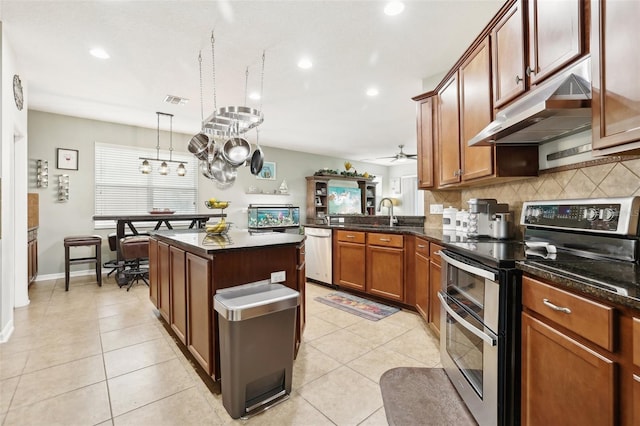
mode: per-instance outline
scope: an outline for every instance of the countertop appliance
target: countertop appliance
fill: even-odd
[[[316,282],[332,285],[332,229],[323,228],[305,227],[306,240],[305,245],[306,278]]]
[[[535,201],[524,202],[520,222],[525,228],[524,241],[472,238],[461,235],[449,235],[441,254],[443,263],[442,288],[438,296],[441,300],[441,360],[447,374],[479,424],[518,424],[520,417],[520,382],[521,271],[516,268],[516,263],[521,263],[579,280],[620,296],[640,300],[639,233],[640,197]],[[464,352],[464,345],[471,351]]]
[[[509,237],[509,216],[504,214],[509,214],[509,205],[505,203],[498,203],[496,199],[481,199],[476,198],[468,200],[469,210],[468,228],[467,233],[473,237],[491,237],[504,239]]]

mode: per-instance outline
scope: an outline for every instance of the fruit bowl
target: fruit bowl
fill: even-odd
[[[221,221],[214,224],[205,226],[205,230],[208,236],[209,235],[223,235],[227,233],[230,228],[231,224],[231,222]]]
[[[206,200],[205,202],[205,206],[210,209],[224,209],[228,207],[230,203],[229,201],[217,201],[211,202],[210,200]]]

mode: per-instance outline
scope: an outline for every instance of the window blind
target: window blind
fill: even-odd
[[[138,170],[142,161],[139,157],[156,158],[158,152],[154,149],[110,144],[95,142],[95,215],[146,214],[153,209],[168,209],[180,213],[196,213],[198,170],[198,162],[191,154],[173,152],[172,160],[183,161],[187,171],[185,176],[177,176],[176,169],[179,163],[168,163],[170,170],[168,175],[160,175],[157,170],[162,161],[150,161],[153,171],[149,174],[143,174]],[[169,152],[160,150],[159,159],[169,159]],[[113,226],[113,223],[104,222],[96,223],[96,227]]]

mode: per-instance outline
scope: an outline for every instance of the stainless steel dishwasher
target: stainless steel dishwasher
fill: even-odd
[[[305,227],[305,234],[307,238],[305,245],[306,273],[306,278],[318,282],[332,285],[332,229]]]

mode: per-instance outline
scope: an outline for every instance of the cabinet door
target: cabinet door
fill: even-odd
[[[187,314],[187,346],[189,351],[203,368],[207,374],[214,375],[212,330],[213,324],[213,308],[212,303],[213,297],[211,287],[212,283],[211,270],[211,260],[197,256],[191,253],[186,253]]]
[[[440,303],[437,294],[441,287],[441,268],[440,264],[433,261],[432,259],[429,266],[430,267],[429,272],[429,323],[432,329],[439,335],[440,329],[440,316],[441,318]]]
[[[471,55],[462,65],[460,69],[460,110],[461,130],[460,147],[462,158],[462,180],[466,181],[482,177],[493,175],[493,146],[479,147],[468,147],[468,141],[475,136],[491,122],[492,118],[491,67],[489,37],[487,37],[474,51]]]
[[[565,0],[561,1],[529,0],[528,4],[529,42],[529,64],[526,71],[531,85],[538,83],[582,55],[584,43],[584,0]]]
[[[428,321],[429,307],[429,259],[416,250],[415,257],[415,272],[416,304],[416,308],[418,312],[426,321]],[[418,241],[417,245],[424,244]]]
[[[431,97],[420,101],[417,105],[417,112],[418,116],[417,123],[417,150],[418,172],[418,187],[422,189],[432,188],[434,185],[434,166],[434,160],[433,156],[434,148],[434,123],[433,119],[434,105],[435,98]]]
[[[404,300],[404,249],[367,245],[367,284],[366,288],[368,293],[390,299],[400,301]]]
[[[300,303],[297,312],[296,343],[295,353],[294,356],[296,356],[299,348],[306,323],[306,275],[305,268],[306,264],[305,259],[305,247],[304,243],[298,248],[297,282],[297,288],[300,294]]]
[[[439,185],[446,185],[460,182],[460,146],[459,123],[459,103],[458,76],[456,72],[443,87],[438,95],[438,119],[439,123],[438,142],[439,166]]]
[[[522,2],[518,0],[497,24],[491,32],[493,82],[494,108],[498,108],[525,91],[525,79],[524,28]]]
[[[633,424],[637,425],[640,424],[640,376],[634,374],[633,377]]]
[[[616,378],[616,367],[614,363],[548,325],[523,312],[522,320],[522,425],[546,425],[557,424],[559,419],[570,419],[570,424],[583,425],[612,425],[614,421]]]
[[[161,315],[167,323],[170,323],[170,270],[169,245],[158,240],[158,271],[157,269],[158,277],[158,309]]]
[[[185,260],[185,251],[172,246],[170,249],[170,281],[171,319],[170,324],[172,328],[181,342],[186,345],[187,343],[186,337],[187,333],[187,317],[186,282],[185,273],[186,269]]]
[[[366,253],[364,244],[356,244],[343,242],[339,241],[337,245],[338,249],[339,264],[338,277],[338,284],[342,285],[362,291],[365,291],[365,281],[366,277],[365,270],[365,265]]]
[[[158,306],[158,289],[159,285],[158,278],[158,241],[154,238],[149,238],[149,292],[150,300],[157,309]]]
[[[640,150],[640,78],[640,50],[637,45],[638,35],[638,19],[640,15],[640,2],[634,1],[592,0],[591,4],[592,22],[591,40],[593,81],[592,82],[592,125],[593,149],[600,149],[635,142],[632,147]],[[620,147],[620,151],[624,151],[626,147]]]

